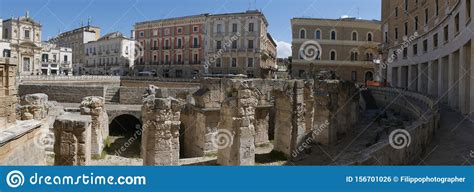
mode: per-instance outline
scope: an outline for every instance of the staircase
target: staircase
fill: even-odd
[[[105,96],[105,102],[108,103],[119,103],[120,101],[120,97],[119,90],[120,92],[120,87],[106,87]]]
[[[368,90],[362,90],[361,93],[365,101],[366,105],[366,109],[369,110],[373,110],[378,109],[375,99],[372,94],[370,90],[366,89]]]

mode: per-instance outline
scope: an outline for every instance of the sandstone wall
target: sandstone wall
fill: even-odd
[[[76,85],[72,86],[64,85],[19,85],[19,95],[21,96],[29,94],[39,93],[43,93],[49,96],[49,100],[56,101],[62,103],[80,103],[84,97],[93,96],[99,96],[104,97],[104,86],[96,86]]]
[[[45,151],[40,142],[41,132],[40,128],[41,122],[33,120],[28,122],[23,122],[10,127],[11,131],[7,130],[0,132],[0,165],[18,166],[27,165],[46,165],[46,155]]]
[[[123,104],[142,104],[143,96],[147,88],[148,87],[120,87],[120,92],[119,90],[120,98],[120,103]],[[189,96],[191,95],[199,89],[198,87],[191,87],[189,88],[160,88],[162,89],[166,89],[168,93],[167,92],[168,96],[181,99],[185,99]]]
[[[417,93],[394,88],[385,88],[373,87],[369,89],[372,93],[379,107],[387,107],[411,116],[416,120],[402,129],[408,131],[411,144],[400,149],[396,149],[389,143],[388,138],[376,144],[361,152],[361,155],[355,158],[351,158],[350,160],[343,160],[337,163],[340,164],[363,165],[374,165],[378,164],[389,165],[405,165],[412,164],[420,159],[423,154],[427,152],[426,148],[431,142],[439,126],[439,122],[440,116],[439,109],[434,99],[424,95]]]

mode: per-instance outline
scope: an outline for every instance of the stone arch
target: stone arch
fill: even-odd
[[[123,134],[133,134],[142,127],[142,123],[139,118],[133,115],[129,114],[121,114],[114,117],[111,117],[109,121],[110,121],[109,126],[109,133],[111,136],[115,136]]]

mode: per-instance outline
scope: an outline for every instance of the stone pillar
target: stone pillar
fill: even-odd
[[[80,108],[81,115],[90,115],[92,120],[91,141],[91,150],[92,156],[100,156],[104,147],[104,140],[108,137],[109,133],[109,121],[107,113],[105,107],[105,102],[104,98],[100,97],[96,97],[85,97],[81,103]]]
[[[166,98],[161,98],[149,97],[144,100],[144,104],[142,107],[142,113],[143,129],[141,151],[144,165],[179,165],[179,158],[180,146],[179,139],[180,117],[180,105],[176,99],[170,97]]]
[[[23,96],[21,99],[20,105],[21,105],[20,109],[21,113],[21,120],[29,120],[33,119],[37,120],[41,120],[46,118],[48,114],[48,97],[46,94],[40,93],[36,93],[38,94],[31,94]]]
[[[305,117],[304,88],[304,82],[300,81],[289,81],[287,90],[282,91],[278,90],[275,95],[275,106],[276,114],[275,121],[276,119],[275,128],[275,143],[274,150],[281,152],[289,158],[294,159],[299,157],[292,155],[304,140],[306,130],[305,121]],[[314,120],[316,125],[317,118],[315,118]],[[315,113],[319,110],[317,109]]]
[[[255,165],[255,111],[258,104],[258,101],[255,89],[252,86],[250,81],[240,80],[230,80],[232,84],[226,92],[229,97],[223,102],[221,110],[221,118],[219,123],[217,136],[215,137],[218,150],[218,156],[217,163],[221,165]]]
[[[447,89],[448,93],[448,105],[453,108],[455,107],[455,103],[454,105],[455,99],[454,100],[455,95],[454,90],[453,86],[454,86],[456,81],[455,78],[455,73],[454,58],[454,54],[452,53],[450,54],[449,55],[449,61],[448,80],[448,85]]]
[[[8,126],[16,122],[16,104],[18,103],[18,99],[16,95],[17,94],[16,73],[16,64],[17,60],[12,58],[6,58],[4,59],[0,59],[0,129],[6,128]]]
[[[88,165],[91,159],[91,144],[91,120],[90,116],[75,115],[67,113],[55,119],[54,127],[55,139],[54,150],[55,156],[54,165]]]

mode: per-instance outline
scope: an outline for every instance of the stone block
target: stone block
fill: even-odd
[[[91,159],[91,123],[92,121],[90,116],[78,115],[71,114],[69,113],[65,113],[56,119],[54,126],[55,139],[54,150],[55,155],[54,164],[57,165],[88,165]]]

